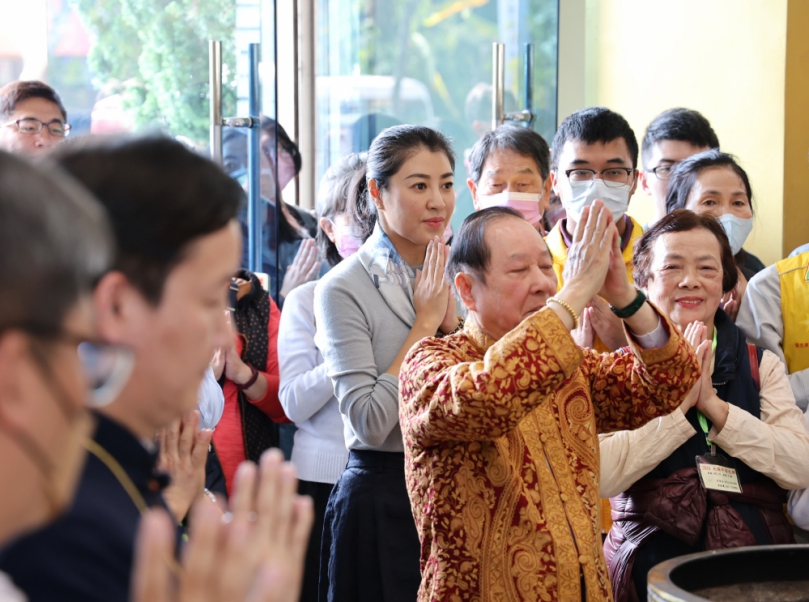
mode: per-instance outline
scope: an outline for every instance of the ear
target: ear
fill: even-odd
[[[376,205],[377,209],[384,209],[383,201],[380,190],[377,183],[375,179],[368,179],[368,191],[371,198],[372,202]]]
[[[133,337],[143,324],[141,318],[144,308],[149,304],[146,300],[121,271],[111,271],[103,276],[95,288],[93,295],[93,301],[99,334],[102,339],[112,343],[130,345]]]
[[[319,220],[319,226],[324,232],[328,238],[332,243],[336,244],[336,238],[332,221],[322,216]]]
[[[558,174],[557,170],[552,170],[550,174],[550,178],[549,179],[551,183],[552,190],[561,198],[559,183]]]
[[[477,185],[470,177],[466,182],[471,194],[473,202],[474,209],[479,212],[480,208],[478,205],[477,194]]]
[[[640,174],[642,173],[638,170],[636,170],[635,173],[635,177],[629,193],[630,200],[636,190],[640,179]]]
[[[454,282],[459,298],[469,311],[476,311],[476,304],[472,292],[472,287],[474,283],[474,277],[470,274],[464,272],[460,272],[455,276],[455,280]]]
[[[543,215],[550,209],[550,198],[552,189],[550,176],[544,180],[544,187],[541,200],[540,201],[540,210]]]
[[[639,173],[638,179],[640,183],[642,191],[646,194],[651,195],[653,194],[650,188],[647,180],[648,176],[647,172],[641,170]]]

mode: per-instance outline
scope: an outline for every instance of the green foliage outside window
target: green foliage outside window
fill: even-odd
[[[189,138],[198,144],[204,145],[208,139],[209,125],[208,83],[209,79],[208,39],[223,40],[223,103],[225,107],[235,106],[235,0],[72,0],[93,37],[93,45],[88,57],[95,87],[108,93],[122,93],[125,109],[132,114],[136,128],[157,128]]]

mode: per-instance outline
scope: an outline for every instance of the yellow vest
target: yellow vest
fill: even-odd
[[[779,275],[781,296],[781,306],[784,329],[784,333],[782,346],[788,370],[790,374],[809,368],[809,250],[796,256],[777,262],[776,267]]]
[[[545,239],[552,255],[554,272],[557,278],[557,293],[564,285],[563,275],[564,267],[568,257],[568,249],[561,230],[563,222],[560,220],[548,234]],[[630,216],[633,227],[629,243],[625,247],[622,253],[627,270],[628,281],[633,284],[633,266],[632,261],[634,254],[634,248],[638,240],[643,234],[643,226]],[[612,351],[596,336],[594,343],[595,350],[602,352]]]

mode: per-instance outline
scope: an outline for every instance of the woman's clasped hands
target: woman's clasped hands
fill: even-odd
[[[728,404],[716,395],[712,382],[712,332],[709,339],[706,326],[702,322],[696,321],[687,325],[683,333],[686,340],[692,345],[701,364],[702,372],[701,377],[693,387],[680,406],[680,410],[685,414],[690,408],[695,407],[711,420],[717,431],[721,431],[726,421],[729,410]]]
[[[455,301],[444,275],[444,270],[449,254],[449,248],[436,237],[427,246],[423,268],[417,271],[414,286],[414,305],[416,312],[416,320],[422,322],[427,330],[434,332],[439,329],[447,334],[456,328],[458,322],[455,309]]]

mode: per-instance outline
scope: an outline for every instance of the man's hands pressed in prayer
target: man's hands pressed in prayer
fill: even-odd
[[[620,236],[613,222],[611,213],[600,200],[596,200],[591,207],[585,208],[575,230],[564,272],[565,285],[555,296],[569,304],[579,317],[587,304],[598,294],[614,307],[621,309],[630,305],[637,297],[637,290],[629,283],[625,265],[620,248]],[[636,334],[649,334],[659,325],[659,317],[649,305],[645,303],[632,317],[626,319],[627,326]],[[563,308],[556,304],[550,306],[570,329],[573,325],[572,319]],[[595,315],[590,315],[591,321],[595,327]]]
[[[133,581],[133,601],[141,602],[297,602],[300,593],[304,556],[313,519],[312,499],[296,495],[297,482],[293,465],[284,462],[280,450],[272,449],[262,455],[260,468],[246,461],[238,468],[230,513],[224,521],[220,510],[208,500],[199,500],[192,509],[190,539],[184,550],[180,575],[171,575],[174,553],[175,529],[165,512],[153,509],[142,521],[138,536]]]

